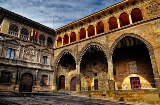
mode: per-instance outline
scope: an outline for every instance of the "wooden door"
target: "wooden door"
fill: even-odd
[[[59,79],[59,89],[65,89],[65,76],[60,76]]]
[[[131,88],[134,89],[140,89],[141,88],[140,81],[139,77],[132,77],[130,78]]]
[[[33,81],[33,77],[32,74],[28,73],[26,73],[21,76],[20,85],[19,91],[22,92],[32,92]]]
[[[73,77],[70,82],[70,90],[72,91],[76,91],[76,77]]]
[[[97,90],[98,90],[98,80],[94,80],[94,89]]]

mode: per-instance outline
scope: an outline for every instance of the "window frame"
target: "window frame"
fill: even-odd
[[[0,71],[1,72],[0,75],[1,73],[0,78],[0,84],[5,84],[3,85],[7,84],[5,85],[9,84],[10,86],[12,77],[12,72],[8,71]],[[3,81],[5,79],[6,80],[7,77],[8,81],[9,82]],[[7,73],[9,74],[4,74]],[[2,75],[3,75],[3,76],[2,77]],[[2,78],[3,77],[5,78]]]
[[[41,63],[44,64],[48,64],[48,56],[42,56],[42,58]]]
[[[7,48],[6,50],[6,54],[5,58],[12,59],[16,58],[15,57],[16,50],[12,48]]]

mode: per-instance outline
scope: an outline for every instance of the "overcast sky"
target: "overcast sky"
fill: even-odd
[[[93,13],[112,5],[119,2],[124,1],[122,0],[0,0],[0,6],[6,9],[11,11],[28,18],[34,21],[38,22],[51,28],[57,29],[67,24],[75,21]]]

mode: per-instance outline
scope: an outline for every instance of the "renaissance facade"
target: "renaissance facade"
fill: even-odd
[[[79,95],[97,97],[104,97],[111,99],[142,102],[155,103],[159,103],[160,87],[160,19],[160,0],[125,0],[121,2],[99,11],[74,22],[66,25],[56,30],[56,36],[54,30],[6,10],[2,9],[3,13],[1,17],[1,28],[0,65],[1,74],[0,83],[0,90],[6,90],[22,92],[54,91],[64,90],[62,91],[74,91],[74,94]]]

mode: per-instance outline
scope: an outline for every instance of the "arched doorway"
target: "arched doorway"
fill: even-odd
[[[102,90],[106,90],[108,85],[107,83],[108,79],[107,75],[108,73],[108,67],[106,55],[104,51],[103,52],[102,48],[97,45],[92,45],[88,46],[82,53],[82,56],[80,64],[81,80],[81,91],[85,91]],[[91,87],[96,87],[94,88]]]
[[[71,74],[75,74],[76,72],[76,64],[75,59],[73,55],[70,51],[66,51],[67,50],[63,51],[63,52],[59,54],[57,61],[57,71],[56,75],[57,79],[57,86],[58,88],[56,89],[61,89],[70,90],[70,80],[69,78]],[[66,80],[68,81],[65,81]]]
[[[127,90],[132,89],[148,89],[155,88],[155,84],[153,71],[150,57],[149,52],[147,48],[145,43],[141,40],[133,36],[125,36],[119,41],[117,43],[114,49],[112,57],[114,69],[113,69],[115,81],[116,83],[116,89],[123,89]]]
[[[72,91],[76,91],[76,81],[77,81],[76,77],[73,77],[70,82],[70,90]]]
[[[20,83],[19,92],[32,92],[33,80],[33,75],[29,73],[26,73],[21,76]]]
[[[59,78],[59,89],[65,89],[65,76],[61,75]]]

